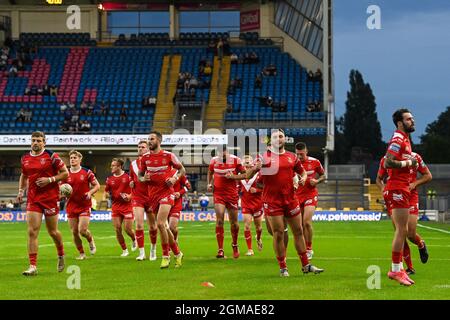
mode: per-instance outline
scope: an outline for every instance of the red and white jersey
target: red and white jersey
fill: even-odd
[[[177,211],[181,211],[182,210],[182,206],[183,196],[191,187],[191,185],[189,181],[186,176],[181,176],[173,186],[174,192],[179,192],[181,196],[177,199],[175,199],[175,204],[174,202],[173,210]],[[177,171],[173,170],[173,175],[175,175]]]
[[[80,210],[86,209],[90,209],[92,205],[91,199],[86,199],[86,193],[90,191],[90,185],[96,181],[96,178],[93,172],[89,169],[82,167],[77,171],[72,171],[72,168],[69,169],[69,176],[66,182],[71,185],[73,190],[72,194],[68,200],[66,210],[69,212],[74,212]]]
[[[134,184],[134,186],[131,190],[133,200],[141,201],[146,202],[148,199],[148,183],[139,181],[139,179],[138,174],[140,170],[138,166],[140,158],[139,159],[132,161],[130,167],[130,177]]]
[[[113,175],[108,177],[106,183],[105,192],[109,192],[111,196],[112,202],[112,212],[132,212],[132,206],[131,201],[127,201],[120,195],[124,193],[131,194],[131,189],[130,185],[131,177],[126,173],[124,171],[121,175],[117,176]]]
[[[167,196],[168,193],[173,193],[173,187],[167,185],[166,180],[173,176],[172,172],[174,168],[177,169],[181,169],[182,165],[176,156],[172,153],[161,149],[158,153],[153,153],[149,152],[143,155],[138,162],[139,171],[151,174],[150,175],[150,180],[151,181],[147,182],[149,194],[153,194],[157,193],[162,195],[160,196]]]
[[[427,173],[428,172],[428,168],[420,155],[416,153],[412,152],[411,154],[413,158],[417,159],[418,166],[416,167],[411,167],[410,170],[410,181],[411,183],[416,181],[417,179],[417,172],[421,173],[423,175]],[[415,194],[418,195],[418,193],[417,189],[415,189],[410,192]]]
[[[262,198],[264,203],[270,203],[274,204],[295,198],[295,193],[293,183],[293,178],[295,173],[301,174],[305,171],[300,161],[294,153],[286,151],[281,154],[268,150],[259,158],[262,162],[262,167],[260,171],[262,183],[264,184]]]
[[[257,172],[251,180],[244,179],[239,181],[239,189],[241,193],[241,207],[244,208],[256,211],[262,209],[262,189],[257,186],[258,182],[260,178],[260,172]],[[252,188],[256,189],[256,193],[251,193]]]
[[[398,130],[397,129],[388,144],[387,153],[392,155],[396,161],[402,161],[411,159],[411,146],[409,138],[406,134]],[[391,169],[390,175],[386,185],[385,190],[403,190],[409,192],[409,185],[411,178],[410,168],[405,167],[403,168],[399,168]]]
[[[32,155],[31,152],[22,156],[21,161],[21,173],[28,177],[28,185],[27,202],[32,203],[51,200],[52,199],[59,200],[59,187],[58,183],[54,182],[42,187],[38,187],[36,184],[37,179],[43,177],[52,177],[58,174],[59,170],[65,166],[64,162],[61,159],[58,154],[50,150],[44,149],[39,155]]]
[[[209,171],[214,173],[214,184],[213,193],[225,197],[230,196],[234,197],[238,197],[238,193],[237,184],[236,180],[228,179],[224,176],[230,172],[233,174],[239,174],[245,170],[244,166],[241,163],[241,159],[233,155],[229,155],[225,158],[216,156],[212,158],[209,165]]]
[[[318,174],[319,176],[324,174],[324,170],[319,160],[313,157],[307,156],[305,160],[300,162],[307,173],[307,179],[304,185],[299,184],[296,192],[298,196],[314,196],[318,194],[316,186],[311,186],[310,181],[312,179],[316,179]]]

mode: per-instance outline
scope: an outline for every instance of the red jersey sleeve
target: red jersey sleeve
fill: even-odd
[[[209,165],[209,170],[210,172],[214,172],[214,166],[215,162],[214,158],[212,158]]]
[[[180,183],[182,187],[180,191],[181,196],[182,195],[186,193],[191,187],[191,186],[188,179],[184,176],[180,177]]]
[[[96,178],[94,174],[91,170],[88,170],[88,179],[89,183],[93,184],[96,180]]]
[[[422,157],[418,154],[417,153],[416,158],[418,162],[418,166],[417,171],[421,173],[422,174],[426,174],[429,170]]]
[[[384,166],[385,158],[383,157],[380,161],[380,162],[377,175],[381,178],[385,177],[387,174],[387,170]]]
[[[402,139],[398,138],[393,138],[389,143],[387,150],[387,154],[388,153],[392,155],[398,160],[402,160],[402,158],[401,156],[403,152],[402,151],[404,147],[404,142]]]
[[[296,157],[295,156],[294,171],[295,172],[299,174],[301,174],[305,171],[303,166],[302,165],[300,160]]]
[[[325,172],[323,167],[319,160],[317,160],[316,163],[317,164],[315,168],[316,173],[320,175],[323,175]]]
[[[236,158],[236,170],[238,174],[242,172],[246,171],[245,167],[242,165],[241,160],[240,158]]]
[[[58,171],[66,165],[64,163],[57,153],[53,153],[51,157],[52,161],[52,166]]]
[[[171,163],[172,167],[176,169],[180,169],[182,168],[182,164],[181,163],[177,157],[174,153],[171,153]]]
[[[105,188],[105,192],[110,192],[110,186],[109,181],[110,183],[109,176],[106,180]]]

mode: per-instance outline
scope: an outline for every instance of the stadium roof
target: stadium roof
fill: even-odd
[[[82,5],[97,4],[106,2],[123,3],[136,4],[140,4],[149,3],[149,1],[137,0],[82,0],[62,0],[62,5]],[[198,3],[210,4],[213,3],[220,3],[241,2],[234,0],[224,0],[218,1],[192,0],[186,1],[180,0],[153,0],[152,3],[162,3],[175,4]],[[46,0],[0,0],[0,5],[48,5]],[[267,1],[253,0],[252,2],[258,3]]]

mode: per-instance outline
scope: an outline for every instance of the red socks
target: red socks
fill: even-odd
[[[232,244],[237,246],[238,240],[239,227],[235,228],[233,224],[231,227],[232,240]]]
[[[64,256],[64,249],[63,245],[55,247],[57,248],[57,252],[58,256]]]
[[[157,241],[157,234],[158,230],[156,228],[155,230],[151,230],[149,231],[151,244],[155,245]]]
[[[84,249],[82,245],[78,247],[77,248],[80,254],[84,254]]]
[[[216,225],[216,237],[219,249],[219,250],[221,249],[223,250],[224,232],[224,228],[222,227],[217,227]]]
[[[303,266],[305,266],[309,264],[309,259],[308,259],[306,251],[304,252],[303,252],[299,254],[302,265]]]
[[[251,231],[249,230],[245,230],[244,233],[245,238],[247,245],[248,249],[251,250],[252,248],[252,242]]]
[[[392,252],[392,263],[396,264],[400,264],[402,261],[402,256],[401,252]]]
[[[414,244],[416,244],[417,245],[419,249],[423,248],[423,242],[420,236],[416,233],[415,238]]]
[[[260,240],[261,238],[262,230],[256,230],[257,239]]]
[[[280,269],[286,269],[287,267],[286,263],[286,259],[285,256],[281,256],[283,257],[277,257],[278,262],[280,267]]]
[[[174,241],[171,245],[170,243],[170,248],[172,251],[174,255],[178,255],[180,252],[179,248],[176,242]]]
[[[37,253],[31,253],[33,254],[29,254],[29,259],[30,265],[36,266],[37,262]]]
[[[139,248],[144,248],[144,230],[136,230],[135,235],[136,233],[136,237],[137,243]]]
[[[410,248],[407,242],[408,241],[405,241],[403,249],[403,258],[408,268],[411,269],[413,268],[411,256],[410,252]]]
[[[162,256],[167,257],[171,256],[169,254],[169,249],[170,247],[168,243],[163,243],[161,244],[162,248]]]

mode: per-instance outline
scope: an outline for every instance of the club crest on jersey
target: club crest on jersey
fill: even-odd
[[[401,147],[400,146],[399,144],[393,143],[389,146],[389,150],[391,150],[395,152],[399,152]]]
[[[40,159],[41,166],[42,165],[44,165],[46,161],[45,159]]]
[[[127,179],[126,178],[122,178],[122,182],[125,183],[127,182]]]
[[[84,181],[85,177],[84,175],[81,175],[80,178],[81,181]]]

